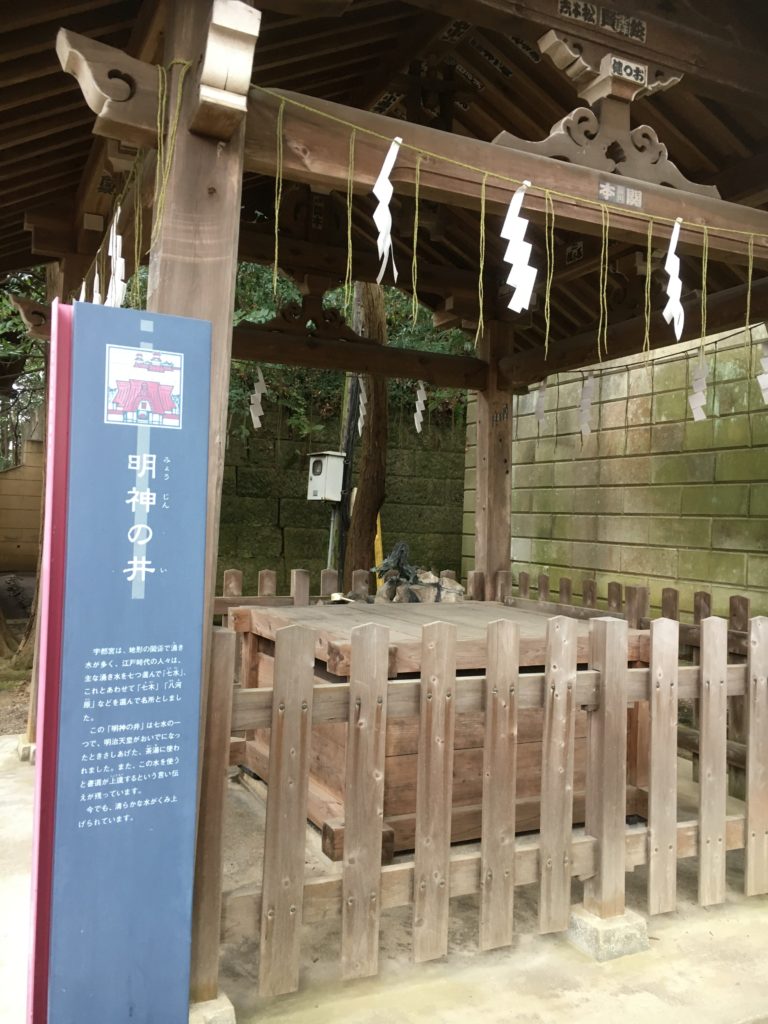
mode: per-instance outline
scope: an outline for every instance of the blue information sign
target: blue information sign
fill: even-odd
[[[49,1024],[179,1024],[187,1019],[203,629],[205,531],[210,373],[210,324],[190,319],[77,303],[73,312],[63,617],[58,723],[47,996]]]

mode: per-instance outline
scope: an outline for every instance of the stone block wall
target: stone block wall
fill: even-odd
[[[707,340],[707,420],[694,423],[687,400],[700,345],[695,343],[593,367],[596,379],[592,417],[593,433],[582,444],[578,409],[584,373],[563,373],[547,380],[544,420],[539,427],[535,414],[535,392],[515,399],[512,499],[512,569],[550,573],[550,589],[556,593],[560,576],[570,576],[579,595],[582,576],[596,577],[599,596],[605,596],[608,580],[649,586],[653,608],[659,608],[663,586],[679,587],[682,611],[691,612],[693,592],[711,589],[715,613],[726,614],[729,594],[750,594],[754,613],[768,613],[768,412],[756,381],[765,327],[753,328],[751,348],[745,345],[744,333]],[[472,567],[474,534],[475,410],[471,403],[468,414],[463,551],[463,573]]]
[[[230,436],[226,457],[220,531],[218,593],[224,568],[240,568],[244,573],[245,593],[254,593],[260,568],[277,569],[280,593],[287,593],[291,568],[307,568],[312,574],[312,592],[319,590],[319,573],[326,566],[331,506],[306,499],[309,452],[339,449],[339,425],[337,417],[316,424],[310,440],[294,431],[275,405],[268,409],[259,432],[249,430],[245,438]],[[412,562],[438,569],[460,570],[465,436],[464,415],[452,422],[447,416],[425,421],[422,435],[415,434],[411,408],[393,408],[390,412],[387,494],[382,513],[383,546],[386,554],[399,539],[409,542]]]

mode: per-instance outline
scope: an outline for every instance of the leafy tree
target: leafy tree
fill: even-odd
[[[43,299],[45,287],[45,272],[43,267],[31,271],[8,275],[0,293],[0,470],[18,463],[25,427],[34,416],[36,409],[44,402],[46,344],[30,338],[11,299],[11,294],[38,300]]]

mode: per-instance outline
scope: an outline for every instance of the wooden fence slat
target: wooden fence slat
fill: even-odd
[[[750,607],[750,599],[742,595],[732,595],[729,600],[729,615],[728,628],[735,631],[741,632],[745,632],[749,629]]]
[[[647,789],[649,774],[648,753],[649,749],[650,717],[648,701],[638,701],[630,711],[630,745],[628,753],[628,780],[631,785]],[[647,587],[637,586],[625,586],[625,615],[629,627],[635,629],[640,628],[641,620],[648,617],[649,609],[649,591]]]
[[[293,598],[295,607],[305,607],[309,605],[310,591],[310,571],[303,569],[292,569],[290,575],[290,593]]]
[[[740,742],[745,742],[747,726],[747,706],[745,697],[731,697],[728,703],[729,707],[728,716],[728,734],[731,739]],[[729,613],[728,628],[733,631],[746,632],[749,626],[750,610],[750,599],[742,595],[732,595],[729,600]],[[743,796],[744,792],[743,788],[738,787],[739,791],[733,794]],[[743,787],[743,776],[737,772],[736,776],[741,778]]]
[[[651,645],[650,662],[651,677],[648,839],[648,912],[652,915],[676,910],[677,852],[677,738],[679,623],[671,619],[663,618],[652,622],[650,628]]]
[[[474,600],[481,601],[485,599],[485,576],[483,571],[477,570],[469,570],[467,578],[467,588],[466,595],[468,600]]]
[[[436,621],[422,628],[420,727],[417,766],[417,782],[414,889],[413,942],[415,962],[439,958],[447,952],[448,934],[450,858],[455,709],[454,693],[456,684],[456,627]]]
[[[699,625],[703,620],[711,615],[711,593],[704,591],[696,591],[693,596],[693,618],[694,624]]]
[[[589,578],[582,579],[582,603],[585,608],[597,608],[597,595],[596,580]]]
[[[519,625],[509,620],[499,620],[489,624],[487,632],[487,665],[485,687],[485,726],[483,756],[483,785],[482,794],[480,948],[486,950],[511,945],[513,937],[513,901],[514,891],[516,782],[519,652]]]
[[[622,597],[622,583],[615,581],[610,581],[607,587],[607,606],[609,611],[614,612],[622,613],[623,606]]]
[[[242,596],[243,590],[243,574],[241,570],[235,569],[226,569],[223,574],[223,584],[222,593],[224,597],[235,596]]]
[[[499,570],[496,574],[496,587],[495,600],[503,603],[507,598],[512,597],[514,578],[512,571],[508,570]]]
[[[329,597],[331,594],[339,592],[339,575],[337,569],[327,568],[321,571],[320,578],[320,597]]]
[[[351,592],[356,596],[364,599],[368,597],[370,590],[371,574],[369,570],[365,569],[357,569],[352,572],[351,577]]]
[[[277,591],[277,573],[273,570],[267,569],[259,570],[258,577],[258,596],[274,596]]]
[[[562,604],[572,604],[572,582],[570,578],[566,577],[561,577],[559,581],[559,602]]]
[[[768,893],[768,617],[756,617],[751,620],[749,632],[747,719],[746,833],[745,864],[745,895],[758,895]]]
[[[368,624],[354,628],[351,633],[350,692],[350,711],[346,753],[345,822],[343,865],[342,942],[342,974],[345,979],[375,975],[378,969],[378,958],[384,785],[389,629],[379,624]]]
[[[223,818],[230,753],[230,739],[232,708],[232,689],[235,663],[236,635],[233,631],[216,628],[213,632],[211,664],[207,698],[196,847],[192,939],[190,993],[193,1002],[212,1000],[218,996],[219,950],[221,925],[222,887]]]
[[[276,637],[265,834],[260,938],[259,992],[263,996],[272,996],[295,991],[298,987],[304,875],[307,800],[310,758],[315,642],[314,631],[302,626],[292,625],[277,630]]]
[[[640,620],[648,617],[649,611],[649,592],[647,587],[639,586],[625,586],[625,603],[626,619],[630,628],[640,628]]]
[[[628,640],[627,621],[613,618],[598,618],[591,621],[591,666],[600,672],[600,702],[598,708],[588,713],[588,750],[585,819],[586,832],[597,839],[599,844],[598,873],[584,884],[584,908],[602,918],[622,915],[625,908],[625,853],[627,733],[626,714],[626,683]]]
[[[549,601],[550,585],[549,574],[539,574],[538,579],[538,600],[541,602]]]
[[[528,572],[522,571],[518,575],[518,594],[520,598],[528,599],[530,592],[530,576]]]
[[[542,933],[566,930],[569,921],[571,888],[571,851],[575,718],[574,687],[577,669],[576,620],[561,616],[547,620],[547,650],[544,692],[545,703],[542,748],[541,811],[540,844],[541,868],[539,903],[539,929]]]
[[[679,621],[679,590],[669,587],[662,590],[661,612],[663,618]]]
[[[708,617],[701,624],[701,673],[699,774],[700,784],[699,817],[699,880],[698,889],[699,903],[705,907],[725,900],[726,860],[725,828],[727,791],[727,622],[722,618]]]

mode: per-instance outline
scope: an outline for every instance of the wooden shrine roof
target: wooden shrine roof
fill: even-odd
[[[568,80],[538,50],[536,41],[546,30],[546,12],[563,0],[476,0],[464,1],[351,0],[341,16],[319,17],[306,13],[344,8],[344,0],[264,0],[261,36],[257,42],[253,81],[433,125],[447,115],[456,134],[490,141],[503,130],[528,140],[545,139],[552,125],[582,103]],[[58,243],[86,252],[93,241],[79,220],[84,209],[108,212],[111,201],[105,143],[91,134],[94,119],[74,78],[61,71],[54,47],[56,31],[62,26],[155,62],[162,49],[163,0],[29,0],[4,11],[0,57],[0,275],[50,259]],[[663,21],[672,40],[679,29],[682,59],[695,68],[677,86],[632,103],[632,125],[650,124],[683,174],[694,182],[716,184],[723,198],[768,209],[768,63],[757,65],[752,57],[768,46],[768,15],[763,0],[726,4],[716,0],[603,0],[603,7]],[[476,318],[477,300],[470,283],[477,276],[479,217],[470,210],[422,205],[419,257],[435,269],[446,268],[444,287],[438,272],[419,292],[446,325]],[[597,321],[600,239],[556,228],[552,312],[552,342],[591,330]],[[346,246],[345,196],[335,194],[316,203],[305,186],[287,187],[281,232],[295,243],[292,270],[317,246]],[[269,262],[271,251],[274,181],[250,173],[244,183],[241,257]],[[609,316],[614,323],[643,313],[643,277],[635,272],[637,245],[615,240],[610,243]],[[543,302],[540,295],[536,308],[515,318],[517,342],[524,348],[539,348],[543,338]],[[422,74],[452,74],[457,90],[448,109],[428,87],[419,95],[407,78],[420,69]],[[748,269],[739,261],[709,262],[709,294],[745,283]],[[376,250],[369,198],[355,197],[352,238],[356,249]],[[413,203],[396,199],[394,209],[396,253],[409,264]],[[488,218],[487,263],[503,268],[498,218]],[[697,257],[683,256],[682,278],[697,288],[702,274]],[[24,218],[32,215],[46,244],[34,254]],[[530,228],[539,268],[545,265],[545,237],[540,228]],[[508,31],[499,31],[498,16],[487,10],[504,10]],[[71,218],[62,239],[62,211]],[[653,308],[663,297],[660,278]],[[755,267],[755,282],[766,272]],[[733,57],[745,53],[741,68]]]

